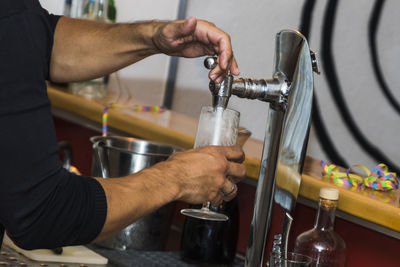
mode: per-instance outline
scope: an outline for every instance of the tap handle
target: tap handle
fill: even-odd
[[[211,70],[212,69],[216,67],[218,63],[216,57],[207,57],[204,61],[204,65],[206,68]]]
[[[210,69],[208,70],[214,69],[217,65],[217,58],[212,56],[210,56],[205,58],[204,63],[205,68]],[[211,80],[210,80],[209,84],[209,88],[213,95],[217,95],[220,88],[220,85],[215,84],[215,82]]]
[[[217,84],[213,81],[211,80],[209,84],[209,88],[213,96],[213,106],[216,107],[221,107],[225,109],[227,107],[229,99],[231,95],[232,81],[233,83],[233,77],[230,72],[229,70],[228,73],[224,80],[223,80],[221,84]],[[216,67],[218,63],[216,57],[207,57],[204,61],[204,66],[208,69],[212,69]]]

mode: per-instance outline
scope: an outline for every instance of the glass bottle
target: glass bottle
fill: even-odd
[[[70,92],[74,94],[83,96],[87,98],[102,98],[106,96],[106,85],[108,80],[108,76],[82,82],[69,83]],[[94,20],[107,23],[111,22],[108,18],[108,12],[109,0],[87,0],[83,8],[83,13],[82,17],[90,20]]]
[[[78,18],[82,17],[83,5],[84,7],[85,0],[67,0],[65,1],[64,10],[64,15],[74,18]]]
[[[69,17],[71,16],[71,12],[72,0],[65,0],[64,6],[63,15]]]
[[[334,230],[335,211],[337,207],[339,196],[339,190],[332,188],[321,188],[320,193],[319,204],[318,211],[314,226],[313,228],[301,234],[296,238],[294,252],[309,256],[313,259],[313,266],[320,267],[340,267],[345,266],[346,246],[344,241]]]
[[[107,17],[110,22],[115,23],[116,21],[116,16],[117,12],[116,10],[115,1],[113,0],[109,0],[108,4]]]

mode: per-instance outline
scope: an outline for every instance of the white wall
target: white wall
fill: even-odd
[[[398,167],[400,166],[400,138],[396,137],[400,129],[400,114],[396,112],[383,95],[372,67],[368,41],[368,25],[375,0],[368,2],[360,1],[338,1],[336,20],[334,24],[332,51],[340,85],[351,115],[367,141],[374,148],[381,152]],[[282,29],[289,28],[297,29],[300,24],[302,8],[305,1],[275,0],[238,0],[234,1],[222,0],[218,1],[205,0],[201,1],[189,1],[187,16],[195,16],[210,20],[230,34],[242,76],[246,77],[269,78],[272,71],[275,33]],[[323,119],[336,148],[349,165],[361,163],[372,169],[380,162],[373,158],[374,153],[369,154],[346,126],[333,99],[337,94],[330,94],[325,70],[320,56],[321,75],[315,75],[315,90]],[[400,103],[400,82],[398,72],[400,49],[399,20],[396,12],[400,9],[400,1],[386,1],[378,31],[378,53],[384,76],[396,100]],[[203,59],[193,60],[182,59],[179,63],[174,109],[196,117],[202,105],[207,105],[212,102],[207,89],[208,82],[206,70],[202,66]],[[233,97],[230,103],[231,107],[240,111],[242,116],[241,124],[251,130],[255,138],[263,140],[267,108],[265,104],[254,101],[248,101]],[[311,37],[309,41],[311,48],[317,52],[321,52],[321,46],[326,5],[332,2],[326,1],[316,1],[312,19]],[[324,154],[312,128],[308,150],[308,154],[320,159],[329,159],[329,155]]]
[[[368,142],[383,153],[396,164],[400,166],[400,138],[396,137],[400,129],[400,115],[388,103],[379,87],[372,66],[368,43],[368,24],[374,1],[337,1],[338,5],[332,47],[338,79],[351,114]],[[304,1],[282,0],[203,0],[201,1],[188,1],[187,17],[194,16],[210,20],[231,35],[235,53],[243,77],[266,78],[271,77],[273,60],[275,35],[279,30],[287,28],[299,28]],[[337,149],[349,164],[361,163],[371,168],[379,163],[363,149],[345,124],[333,99],[336,95],[330,93],[327,75],[320,59],[321,76],[315,75],[315,90],[323,119]],[[211,97],[208,88],[207,70],[203,67],[203,58],[199,59],[179,59],[173,109],[194,117],[198,116],[201,106],[211,104]],[[400,1],[385,1],[385,4],[378,34],[378,45],[379,57],[384,76],[396,100],[400,103],[400,82],[398,72],[400,49],[399,21],[397,12],[400,8]],[[125,84],[130,88],[135,98],[142,98],[145,103],[158,104],[162,102],[162,94],[168,69],[168,58],[164,56],[154,56],[121,71],[121,75]],[[179,0],[152,0],[116,0],[118,11],[118,22],[146,19],[175,19]],[[233,97],[229,106],[240,111],[242,115],[241,124],[251,130],[254,138],[263,139],[268,107],[265,103],[253,100],[249,101]],[[321,46],[324,21],[324,15],[328,0],[319,0],[316,4],[313,14],[310,42],[310,46],[317,52],[321,52]],[[329,155],[324,155],[312,129],[308,150],[308,154],[321,159],[328,159]],[[50,10],[62,10],[59,1],[40,0]]]
[[[281,10],[291,4],[294,10],[300,8],[301,1],[282,0],[278,1],[244,0],[230,1],[222,1],[204,0],[202,1],[189,1],[187,15],[212,21],[219,27],[230,34],[242,77],[271,78],[274,53],[275,35],[281,29],[298,27],[299,15],[285,16],[275,10]],[[180,59],[173,108],[181,112],[185,112],[192,116],[197,116],[202,105],[211,105],[211,94],[209,93],[207,71],[203,66],[203,58],[195,60]],[[230,101],[230,107],[241,112],[241,125],[251,130],[255,138],[263,140],[268,108],[268,104],[253,100],[246,100],[232,97]]]
[[[62,14],[64,5],[64,1],[62,0],[39,0],[39,1],[43,7],[47,9],[50,13],[57,14]]]
[[[339,82],[351,115],[369,143],[386,155],[395,164],[400,167],[400,140],[396,134],[400,129],[400,114],[396,112],[383,95],[379,86],[372,67],[368,41],[368,25],[374,1],[340,1],[337,11],[332,47]],[[322,74],[316,77],[315,83],[322,116],[337,147],[349,164],[364,164],[370,168],[374,167],[379,163],[361,147],[343,122],[338,109],[332,100],[337,95],[333,95],[328,91],[329,86],[326,77],[327,73],[320,63]],[[400,1],[385,1],[381,21],[378,30],[378,50],[381,66],[385,77],[396,100],[400,102],[400,81],[398,73],[400,54],[400,42],[398,26],[400,21],[395,15],[400,7]],[[321,39],[324,9],[328,1],[317,1],[310,41],[313,48],[321,52]],[[309,153],[320,158],[327,158],[319,151],[317,143],[313,142],[309,148]]]

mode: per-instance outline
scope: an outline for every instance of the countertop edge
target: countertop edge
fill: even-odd
[[[314,201],[318,201],[319,191],[320,187],[333,187],[340,190],[340,195],[339,210],[343,211],[352,215],[383,226],[396,231],[400,231],[400,208],[391,205],[346,189],[340,188],[321,179],[319,173],[319,161],[311,157],[307,156],[299,194],[303,197]],[[169,128],[160,126],[146,120],[120,113],[115,110],[109,110],[109,126],[127,133],[132,134],[140,138],[145,138],[159,142],[166,142],[187,149],[193,147],[194,137]],[[91,100],[89,105],[87,99],[67,93],[49,86],[48,89],[48,94],[52,107],[63,110],[101,124],[101,115],[105,106]],[[248,177],[257,181],[260,167],[260,159],[255,158],[250,156],[246,156],[245,163]]]

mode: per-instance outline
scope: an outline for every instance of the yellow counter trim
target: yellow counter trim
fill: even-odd
[[[301,181],[301,185],[299,194],[303,197],[316,201],[318,200],[319,191],[321,187],[334,187],[340,189],[340,194],[339,209],[347,213],[383,226],[396,231],[400,231],[400,218],[399,197],[395,203],[386,203],[378,199],[383,199],[387,196],[387,192],[380,192],[373,197],[364,195],[360,192],[355,192],[345,189],[339,188],[321,179],[321,168],[317,160],[307,156]],[[187,149],[193,147],[194,137],[194,129],[190,133],[164,126],[152,121],[148,114],[140,113],[134,115],[126,114],[117,110],[109,110],[108,126],[117,129],[137,137],[159,142],[167,143]],[[101,115],[105,106],[98,103],[78,96],[72,95],[60,89],[49,86],[48,93],[52,106],[98,123],[101,127]],[[252,149],[259,150],[252,154],[252,151],[248,152],[245,144],[246,158],[244,163],[247,168],[247,177],[257,179],[259,173],[262,144],[262,142],[254,142]],[[171,117],[178,116],[178,120],[187,120],[184,116],[172,111],[165,111],[170,113]],[[187,117],[191,128],[195,127],[195,120],[191,118]]]

